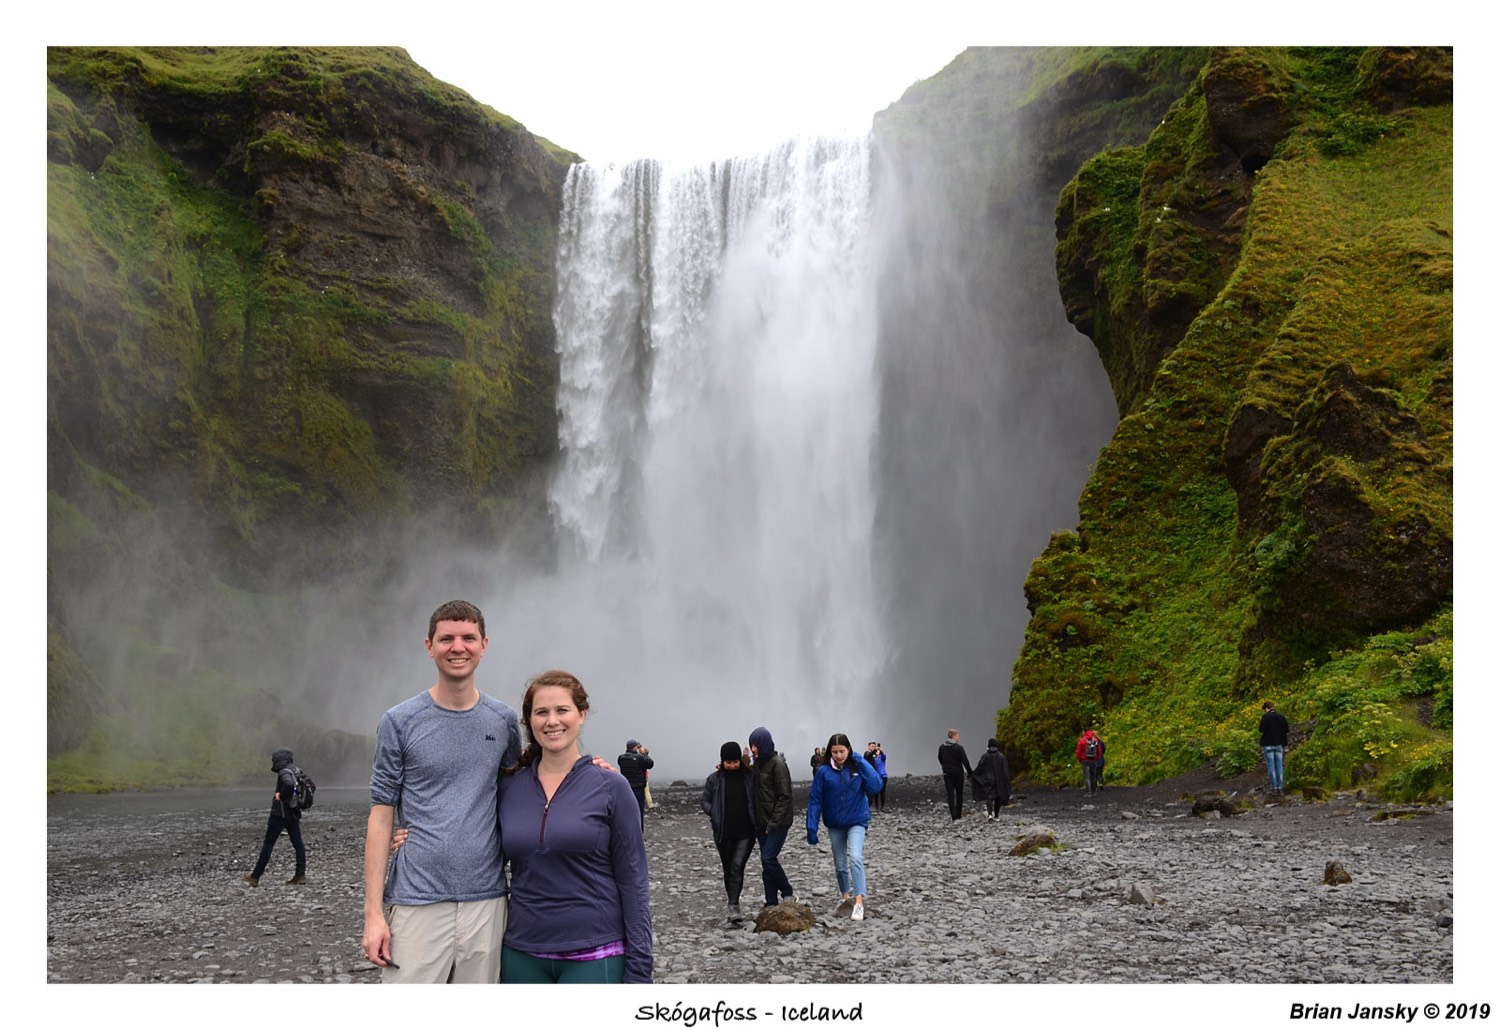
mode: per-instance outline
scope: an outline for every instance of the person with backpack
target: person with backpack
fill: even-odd
[[[274,749],[271,755],[272,769],[278,776],[262,847],[253,871],[243,875],[242,879],[253,887],[257,886],[270,860],[275,843],[284,829],[292,844],[295,855],[295,873],[287,884],[298,885],[306,883],[306,852],[300,828],[304,800],[310,803],[312,795],[312,781],[293,764],[293,752],[287,748]]]
[[[1093,729],[1089,728],[1084,731],[1075,748],[1075,753],[1083,768],[1085,783],[1085,788],[1090,796],[1102,789],[1102,769],[1104,765],[1105,744]]]

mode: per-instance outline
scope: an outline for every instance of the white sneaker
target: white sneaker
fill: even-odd
[[[855,921],[862,921],[864,918],[864,906],[862,902],[856,901],[853,907],[851,918]]]

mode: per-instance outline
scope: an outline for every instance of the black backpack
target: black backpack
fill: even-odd
[[[290,807],[296,810],[305,811],[314,807],[316,786],[315,781],[294,764],[289,770],[294,775],[296,783],[296,789],[290,799]]]

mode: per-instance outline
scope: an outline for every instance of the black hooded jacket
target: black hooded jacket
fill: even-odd
[[[277,783],[275,791],[279,798],[272,796],[271,813],[286,819],[301,819],[301,810],[292,804],[291,800],[297,789],[296,767],[293,763],[293,751],[284,748],[274,750],[272,754],[272,769],[277,775]]]

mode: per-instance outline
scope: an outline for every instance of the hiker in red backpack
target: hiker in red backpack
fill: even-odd
[[[1102,740],[1093,729],[1086,729],[1077,743],[1075,753],[1083,768],[1086,792],[1091,796],[1102,789],[1102,771],[1104,763],[1105,747]]]

